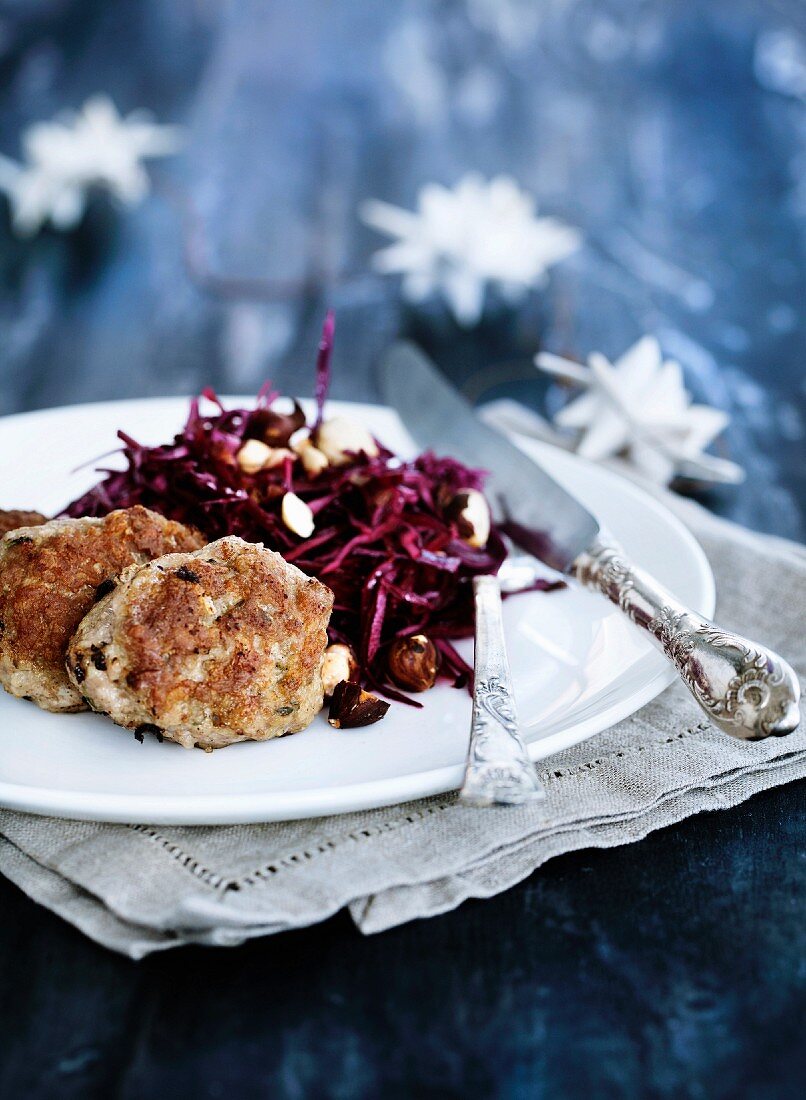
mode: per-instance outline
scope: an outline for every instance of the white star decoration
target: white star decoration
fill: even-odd
[[[509,302],[518,302],[530,287],[544,283],[547,269],[576,250],[583,240],[578,231],[551,217],[537,217],[534,200],[509,177],[500,176],[488,181],[473,173],[464,176],[453,190],[433,182],[420,189],[416,213],[374,199],[363,204],[360,215],[368,225],[398,240],[374,255],[372,264],[382,273],[403,275],[402,292],[408,300],[418,302],[441,292],[459,323],[469,327],[477,323],[483,311],[485,290],[489,284],[495,285]]]
[[[556,426],[577,432],[576,453],[595,461],[624,453],[641,472],[659,484],[667,484],[676,475],[711,482],[736,483],[744,479],[744,470],[734,463],[703,452],[722,431],[730,420],[725,412],[703,405],[695,405],[686,390],[680,365],[675,360],[664,360],[657,339],[645,335],[612,364],[599,351],[589,354],[587,367],[548,353],[540,353],[535,361],[538,368],[585,388],[585,392],[566,405],[554,418]]]
[[[181,144],[181,128],[155,124],[146,112],[136,111],[123,118],[108,97],[99,95],[88,100],[80,111],[62,115],[51,121],[33,124],[23,133],[24,163],[0,155],[0,188],[8,197],[11,206],[13,229],[21,236],[35,235],[48,220],[58,229],[70,229],[79,222],[85,210],[88,189],[94,186],[105,189],[124,204],[132,205],[142,200],[149,190],[149,179],[141,161],[146,158],[163,156],[175,152]]]

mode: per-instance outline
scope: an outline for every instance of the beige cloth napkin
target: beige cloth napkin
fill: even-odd
[[[73,822],[0,810],[0,870],[35,900],[51,908],[100,943],[137,959],[155,950],[192,942],[230,946],[249,938],[316,923],[347,906],[358,928],[367,933],[452,909],[468,897],[486,897],[507,889],[555,855],[586,847],[607,847],[637,841],[653,830],[699,812],[733,806],[759,791],[806,775],[806,738],[803,728],[789,737],[745,745],[708,726],[685,690],[675,685],[638,713],[605,732],[540,764],[540,773],[548,795],[546,809],[476,810],[465,808],[449,795],[370,812],[281,824],[203,828]],[[786,655],[803,679],[806,675],[806,551],[797,545],[751,533],[715,518],[695,505],[665,493],[664,500],[689,526],[705,548],[717,578],[720,623],[764,641]]]

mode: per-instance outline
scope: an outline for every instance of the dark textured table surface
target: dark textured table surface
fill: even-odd
[[[398,332],[413,333],[475,398],[509,393],[539,408],[555,399],[529,366],[537,345],[582,355],[595,346],[615,356],[645,330],[681,361],[695,395],[732,413],[724,450],[751,472],[746,485],[707,496],[708,505],[756,529],[802,539],[806,530],[804,440],[804,295],[806,291],[806,16],[801,0],[458,0],[386,4],[371,0],[268,2],[43,0],[0,6],[0,152],[17,157],[23,126],[105,90],[124,111],[143,106],[189,128],[185,151],[153,167],[154,191],[139,208],[118,212],[98,198],[78,231],[17,240],[0,210],[0,412],[131,395],[191,392],[204,384],[248,393],[270,375],[280,388],[307,392],[318,327],[326,304],[338,311],[335,396],[374,396],[374,356]],[[345,919],[230,950],[185,949],[134,964],[101,950],[4,881],[0,883],[0,1096],[16,1097],[599,1096],[779,1097],[800,1095],[804,1078],[803,785],[770,791],[731,811],[700,816],[625,848],[558,858],[506,895],[366,940]],[[512,174],[548,211],[582,228],[586,246],[514,315],[489,314],[476,332],[461,332],[438,310],[401,309],[395,285],[369,274],[368,256],[379,241],[356,218],[357,204],[369,195],[410,206],[421,183],[454,181],[468,169]]]

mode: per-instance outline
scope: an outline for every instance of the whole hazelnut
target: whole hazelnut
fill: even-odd
[[[347,644],[335,643],[326,647],[322,669],[322,683],[325,697],[331,697],[337,684],[346,681],[352,680],[358,670],[358,665],[352,650]]]
[[[434,686],[441,662],[441,656],[433,642],[424,635],[419,634],[395,640],[390,649],[388,660],[388,670],[391,677],[399,686],[413,692],[419,692],[427,690]]]

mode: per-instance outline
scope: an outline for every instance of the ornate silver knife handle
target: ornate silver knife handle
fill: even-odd
[[[475,624],[474,687],[470,740],[465,777],[459,796],[462,801],[476,806],[513,805],[544,798],[545,794],[519,732],[504,636],[500,584],[495,576],[479,576],[474,579]]]
[[[800,686],[794,671],[779,655],[739,635],[721,629],[708,620],[685,607],[647,573],[630,563],[621,548],[601,534],[588,550],[577,557],[570,572],[586,587],[599,591],[648,632],[676,668],[688,689],[713,723],[728,734],[751,741],[790,733],[798,726]]]

